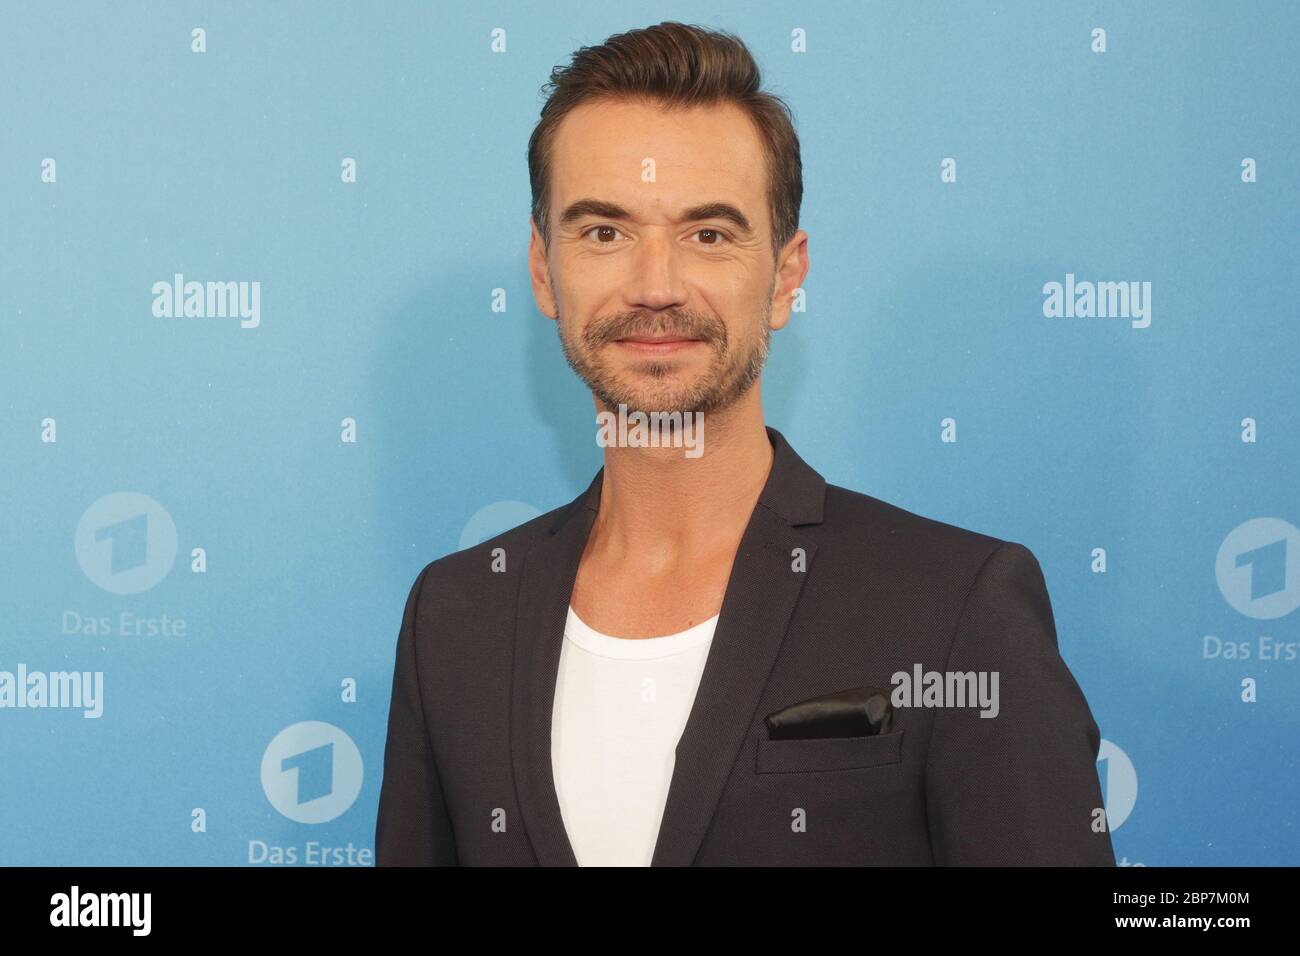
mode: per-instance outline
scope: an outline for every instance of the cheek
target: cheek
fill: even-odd
[[[751,290],[746,290],[745,295],[728,304],[727,310],[721,314],[726,316],[726,322],[729,346],[733,351],[740,347],[752,345],[763,336],[768,314],[766,300],[754,297]]]
[[[698,286],[701,296],[715,315],[724,317],[729,327],[738,331],[750,327],[746,320],[757,314],[763,316],[769,290],[772,286],[771,277],[752,270],[738,270],[728,276],[714,275],[711,280]]]

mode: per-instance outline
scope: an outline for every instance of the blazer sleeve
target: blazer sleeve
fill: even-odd
[[[416,622],[421,590],[431,564],[418,575],[408,597],[398,638],[384,756],[383,775],[375,831],[375,866],[414,866],[455,865],[457,861],[454,835],[424,717],[417,663]]]
[[[1083,693],[1059,653],[1051,605],[1040,565],[1031,551],[1019,543],[1003,542],[986,560],[976,576],[959,617],[945,672],[998,672],[997,716],[982,717],[980,706],[937,709],[925,772],[929,835],[934,861],[937,865],[1116,865],[1109,830],[1097,811],[1104,806],[1096,766],[1100,734]]]

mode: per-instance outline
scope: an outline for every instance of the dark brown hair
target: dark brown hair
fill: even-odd
[[[745,43],[730,33],[670,21],[612,36],[599,46],[579,48],[568,66],[554,68],[543,92],[549,95],[529,141],[527,154],[532,196],[532,215],[548,247],[550,238],[549,212],[551,149],[556,130],[567,113],[584,101],[605,97],[649,100],[671,108],[732,102],[748,113],[766,147],[769,207],[772,221],[773,258],[797,231],[803,189],[800,149],[790,110],[779,96],[760,90],[761,74]]]

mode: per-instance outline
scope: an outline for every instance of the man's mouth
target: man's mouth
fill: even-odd
[[[636,352],[644,354],[665,354],[684,350],[699,344],[703,344],[703,340],[699,339],[670,334],[668,335],[632,335],[614,340],[614,343]]]
[[[616,340],[622,342],[633,342],[651,344],[657,344],[673,342],[698,341],[698,339],[677,335],[665,334],[667,335],[633,335],[624,337]]]

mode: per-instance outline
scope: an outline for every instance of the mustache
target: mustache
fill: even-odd
[[[588,346],[595,347],[632,335],[655,336],[676,336],[698,339],[708,342],[727,342],[726,325],[714,317],[699,313],[678,312],[647,321],[642,313],[627,313],[598,318],[592,321],[584,331],[583,336]]]

